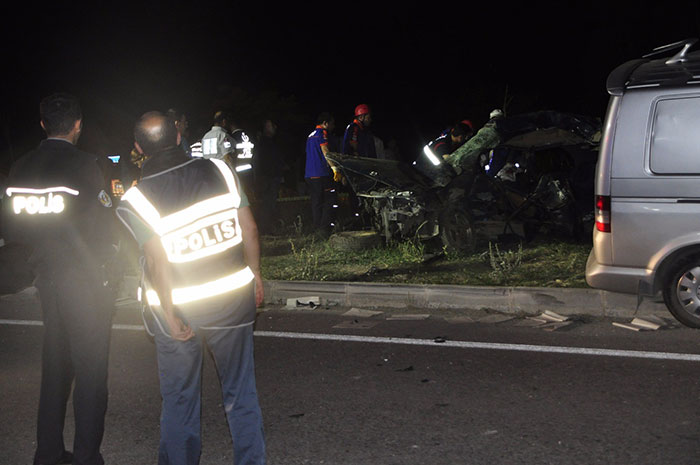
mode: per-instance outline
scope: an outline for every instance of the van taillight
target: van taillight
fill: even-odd
[[[596,230],[603,232],[611,232],[611,207],[610,196],[597,196],[596,199],[595,218]]]

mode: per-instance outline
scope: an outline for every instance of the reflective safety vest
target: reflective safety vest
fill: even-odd
[[[197,303],[225,295],[250,283],[253,279],[253,272],[243,263],[242,236],[238,218],[238,210],[241,200],[236,180],[231,170],[223,160],[211,159],[225,181],[227,192],[204,199],[175,212],[162,216],[155,204],[136,186],[128,190],[121,199],[129,206],[121,206],[116,209],[118,214],[124,222],[124,210],[137,214],[159,237],[171,265],[173,281],[172,286],[172,302],[186,312],[195,311],[202,306]],[[146,299],[150,306],[160,306],[158,295],[148,282],[144,279]],[[164,173],[160,173],[149,177],[154,178]],[[194,160],[187,163],[201,162]]]

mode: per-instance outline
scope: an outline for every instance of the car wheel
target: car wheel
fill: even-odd
[[[696,328],[700,328],[700,257],[686,261],[676,267],[670,275],[666,285],[663,291],[664,302],[669,310],[678,321],[689,327]]]
[[[470,252],[474,250],[476,244],[476,240],[473,221],[468,212],[457,209],[451,209],[440,216],[440,237],[445,248],[449,252]]]

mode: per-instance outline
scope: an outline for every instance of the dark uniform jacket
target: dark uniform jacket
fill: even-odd
[[[116,219],[112,210],[112,203],[105,187],[105,178],[98,165],[97,157],[79,150],[70,142],[59,139],[48,139],[41,142],[39,146],[16,161],[11,169],[3,202],[3,236],[7,241],[20,243],[32,248],[31,264],[37,273],[73,266],[89,272],[99,269],[114,253]]]

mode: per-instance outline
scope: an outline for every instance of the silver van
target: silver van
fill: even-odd
[[[586,280],[591,287],[641,296],[654,296],[661,293],[670,312],[682,323],[700,329],[700,52],[688,52],[698,39],[691,39],[658,48],[648,55],[621,65],[611,72],[606,83],[610,96],[596,170],[595,187],[596,214],[592,248],[586,267]]]

